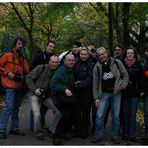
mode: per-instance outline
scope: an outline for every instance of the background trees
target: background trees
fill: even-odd
[[[57,44],[57,53],[60,53],[65,50],[70,50],[72,43],[76,40],[80,40],[84,45],[88,45],[89,43],[93,43],[99,46],[104,46],[109,49],[112,55],[113,48],[115,44],[119,43],[123,44],[125,48],[131,45],[137,49],[139,54],[143,53],[142,47],[148,40],[148,36],[147,32],[148,28],[148,24],[147,20],[148,14],[148,3],[97,3],[0,3],[0,34],[1,50],[3,50],[5,42],[8,41],[7,46],[11,46],[9,41],[13,37],[17,35],[24,35],[28,41],[28,46],[27,48],[30,54],[31,58],[39,50],[43,50],[44,46],[48,39],[56,40]]]

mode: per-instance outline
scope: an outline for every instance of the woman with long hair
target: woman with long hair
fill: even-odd
[[[123,100],[124,118],[123,135],[123,139],[125,140],[129,140],[135,142],[137,141],[136,134],[136,115],[138,104],[138,97],[143,95],[144,93],[144,89],[143,85],[144,79],[144,75],[142,66],[138,59],[137,53],[135,49],[132,47],[128,47],[130,48],[127,48],[123,56],[123,63],[128,73],[129,77],[129,82],[127,87],[123,92]]]

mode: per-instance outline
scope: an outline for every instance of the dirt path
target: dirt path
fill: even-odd
[[[7,134],[8,138],[6,140],[0,139],[0,145],[20,145],[24,146],[31,145],[31,146],[36,145],[54,145],[52,144],[52,140],[53,139],[49,138],[47,130],[45,128],[44,131],[45,139],[41,141],[35,139],[32,131],[29,130],[29,117],[30,107],[29,100],[25,99],[22,101],[22,105],[20,109],[20,115],[19,113],[20,119],[20,129],[23,130],[26,134],[26,136],[21,137],[19,136],[9,135],[9,133]],[[113,145],[113,144],[110,140],[109,134],[110,130],[110,123],[109,121],[105,130],[105,137],[104,141],[101,142],[96,144],[93,144],[90,142],[91,138],[92,137],[90,137],[86,139],[77,138],[66,141],[67,140],[63,141],[64,146],[65,145],[90,145],[88,146],[95,145]],[[121,141],[121,144],[119,145],[141,145],[138,143],[132,143],[128,142],[128,143],[125,141]],[[47,126],[49,122],[49,117],[47,119],[46,124]],[[140,130],[139,132],[138,130],[138,136],[142,135],[141,134]],[[49,111],[46,116],[47,118],[49,114],[50,114],[50,111]],[[1,113],[1,108],[0,111]],[[9,127],[8,130],[9,132]]]

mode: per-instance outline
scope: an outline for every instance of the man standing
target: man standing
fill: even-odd
[[[90,142],[95,143],[96,143],[102,140],[104,136],[103,134],[104,128],[104,118],[109,102],[111,102],[112,125],[111,130],[111,139],[115,144],[119,144],[120,142],[119,135],[120,121],[119,116],[120,108],[121,94],[121,90],[125,89],[128,83],[128,74],[122,63],[118,60],[110,57],[109,58],[107,50],[103,47],[97,48],[97,52],[99,60],[96,64],[93,71],[93,95],[95,100],[95,104],[97,108],[96,117],[96,137]]]
[[[49,61],[51,56],[54,54],[54,51],[56,44],[53,40],[49,40],[46,45],[46,49],[42,52],[38,54],[34,57],[30,66],[30,71],[32,71],[37,65],[44,64],[48,64]],[[45,116],[48,109],[44,104],[41,104],[40,113],[41,111],[41,126],[44,127],[45,127]],[[31,110],[30,115],[30,128],[32,131],[34,127],[33,122],[33,114]],[[50,128],[49,131],[52,136],[53,132],[53,130],[52,132]]]
[[[29,67],[26,61],[26,60],[22,54],[22,51],[25,44],[25,40],[21,37],[17,37],[14,41],[14,43],[13,48],[11,52],[4,53],[0,58],[0,71],[2,84],[3,86],[6,90],[6,104],[1,115],[0,124],[0,139],[5,139],[8,137],[6,136],[7,124],[10,116],[11,114],[11,121],[10,134],[24,136],[25,134],[18,129],[19,121],[18,112],[19,114],[19,109],[21,102],[22,92],[21,92],[23,76],[24,74],[26,75],[29,71]]]
[[[31,105],[34,117],[34,129],[35,137],[39,140],[43,140],[44,138],[43,133],[41,129],[40,120],[40,104],[44,104],[48,109],[51,109],[54,115],[54,117],[53,124],[56,125],[61,116],[59,112],[53,104],[52,100],[50,96],[50,90],[49,86],[50,80],[52,76],[54,71],[58,68],[59,64],[59,60],[57,56],[54,55],[50,57],[49,64],[45,64],[39,65],[27,75],[26,80],[26,82],[29,88],[29,94],[31,101]]]
[[[114,58],[119,60],[122,61],[123,57],[123,49],[122,45],[118,44],[116,44],[114,48]],[[123,100],[121,96],[121,100],[120,115],[120,132],[122,135],[122,127],[124,123],[123,116]],[[111,102],[110,102],[107,109],[104,120],[104,126],[105,128],[108,118],[111,108]]]
[[[79,125],[78,122],[76,104],[76,102],[74,90],[74,81],[73,68],[75,64],[75,58],[73,54],[67,54],[64,60],[64,64],[62,64],[58,70],[55,73],[51,80],[51,96],[53,100],[54,105],[58,108],[62,116],[61,117],[57,125],[57,127],[55,133],[55,137],[53,140],[53,144],[56,145],[62,145],[62,143],[61,138],[63,134],[66,134],[67,128],[68,128],[71,120],[75,128],[75,134],[79,130],[77,126]]]

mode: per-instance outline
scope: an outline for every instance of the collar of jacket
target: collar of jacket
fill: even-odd
[[[69,68],[66,64],[63,64],[63,65],[69,74],[70,73],[73,71],[73,68]]]

